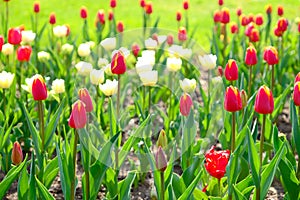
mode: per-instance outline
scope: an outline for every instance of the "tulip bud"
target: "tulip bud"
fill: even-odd
[[[23,155],[22,150],[20,144],[16,141],[13,146],[11,157],[11,160],[13,164],[18,165],[23,161]]]
[[[122,21],[119,21],[117,24],[117,30],[120,34],[121,33],[124,31],[124,25]]]
[[[117,4],[116,0],[110,0],[110,6],[111,8],[115,8]]]
[[[80,44],[78,48],[78,55],[82,57],[86,57],[90,55],[91,51],[90,49],[90,45],[86,43],[82,43],[84,44]]]
[[[164,130],[162,129],[160,132],[157,142],[157,146],[160,147],[164,148],[167,147],[168,141],[167,135],[166,134]]]
[[[221,78],[223,75],[223,70],[222,66],[218,66],[217,70],[218,68],[218,74]]]
[[[126,71],[126,64],[124,54],[121,52],[123,51],[119,51],[115,54],[114,55],[112,59],[111,66],[111,70],[113,74],[124,74]]]
[[[230,16],[229,9],[227,8],[223,8],[221,11],[221,23],[226,24],[230,22]]]
[[[182,15],[180,11],[177,11],[176,15],[176,19],[179,23],[181,21]]]
[[[146,2],[144,8],[144,9],[147,15],[148,13],[148,15],[152,14],[153,10],[152,6],[152,2]]]
[[[243,108],[242,105],[242,101],[239,90],[236,87],[230,86],[226,88],[226,90],[224,102],[224,107],[226,111],[231,112],[235,112],[241,110]]]
[[[34,5],[34,9],[33,9],[35,13],[39,13],[40,11],[40,3],[39,2],[35,2]]]
[[[179,80],[181,89],[186,93],[193,93],[195,91],[196,87],[196,80],[194,79],[188,79],[186,78],[182,80]]]
[[[30,56],[32,51],[32,48],[29,46],[19,46],[19,48],[17,50],[17,57],[18,61],[23,62],[28,62],[30,60]]]
[[[256,96],[254,108],[257,113],[264,114],[270,114],[273,112],[274,108],[274,101],[273,97],[272,92],[268,87],[264,85],[265,86],[261,86],[258,91]]]
[[[269,5],[266,5],[265,9],[267,14],[270,15],[272,12],[272,7],[269,3]]]
[[[1,34],[0,37],[0,51],[2,51],[2,48],[4,44],[4,38]]]
[[[300,34],[300,22],[298,22],[298,31]]]
[[[285,18],[281,17],[277,22],[277,27],[279,30],[280,31],[285,32],[287,30],[288,26],[288,20]]]
[[[260,40],[259,31],[255,28],[254,27],[251,31],[249,38],[251,42],[258,42]]]
[[[253,13],[249,13],[251,14],[248,14],[248,19],[249,23],[254,22],[254,17]]]
[[[14,46],[8,43],[4,44],[2,47],[2,51],[1,51],[4,55],[8,56],[6,55],[10,55],[13,54],[14,50]]]
[[[294,88],[293,97],[294,103],[296,106],[300,106],[300,83],[299,81],[295,83]]]
[[[38,74],[33,77],[32,88],[32,94],[34,98],[35,101],[45,100],[46,99],[48,95],[47,92],[47,88],[44,80],[42,76]]]
[[[184,10],[188,10],[189,6],[189,1],[188,0],[184,0],[183,2],[183,6]]]
[[[11,88],[10,87],[14,79],[14,77],[15,75],[9,72],[3,71],[0,74],[0,88],[5,89]]]
[[[206,55],[200,56],[200,54],[198,58],[201,65],[205,70],[209,70],[214,69],[216,65],[217,57],[216,55],[208,54],[210,55]]]
[[[188,116],[190,112],[192,105],[193,107],[193,103],[192,99],[189,94],[185,93],[181,96],[180,101],[180,113],[184,116]]]
[[[238,25],[234,22],[232,23],[230,29],[231,27],[231,33],[234,34],[238,33]]]
[[[86,111],[84,104],[82,101],[78,100],[79,101],[76,101],[72,108],[72,110],[68,123],[71,128],[78,129],[84,128],[87,122]]]
[[[256,25],[260,26],[261,25],[263,24],[263,18],[262,14],[257,14],[255,18],[255,21]]]
[[[281,32],[277,26],[274,30],[274,35],[278,37],[282,37],[283,33],[282,30]]]
[[[163,147],[158,147],[158,148],[155,158],[156,163],[156,167],[159,171],[164,172],[166,170],[167,166],[167,161],[166,156],[162,148]]]
[[[173,35],[171,34],[170,33],[167,37],[167,43],[169,46],[173,45],[174,41]]]
[[[278,16],[282,16],[284,14],[284,10],[282,6],[280,4],[277,9],[277,12]]]
[[[187,39],[187,33],[185,28],[184,27],[180,27],[178,33],[178,40],[181,41],[186,41]]]
[[[66,92],[65,91],[65,81],[62,79],[57,79],[53,81],[51,88],[54,94],[58,94]]]
[[[221,18],[222,12],[218,10],[217,9],[214,13],[214,17],[213,15],[214,19],[215,24],[216,23],[221,22]]]
[[[49,17],[49,23],[53,25],[56,23],[56,18],[55,13],[51,13]]]
[[[278,64],[279,59],[278,58],[278,53],[275,47],[269,46],[265,48],[264,53],[264,59],[268,64],[269,65],[273,65]]]
[[[247,16],[242,14],[240,17],[241,21],[240,19],[241,23],[242,26],[247,26],[249,24],[248,17]]]
[[[114,17],[114,13],[110,10],[108,14],[108,20],[111,21],[112,21]]]
[[[87,10],[87,8],[83,6],[82,6],[80,10],[80,15],[82,19],[86,19],[88,15]]]
[[[151,71],[147,71],[139,73],[139,76],[144,86],[155,86],[158,80],[158,72],[155,70]]]
[[[227,65],[226,63],[225,72],[225,78],[229,81],[234,81],[238,79],[238,67],[236,61],[232,59],[229,59]]]
[[[97,14],[98,21],[101,25],[105,24],[105,16],[104,9],[103,11],[102,9],[98,11]]]
[[[140,0],[140,5],[143,9],[144,8],[146,3],[145,4],[145,0]]]
[[[253,66],[253,65],[257,64],[257,53],[255,48],[252,45],[248,47],[246,51],[245,60],[245,64],[249,66]]]
[[[138,56],[140,49],[139,45],[135,43],[136,44],[133,44],[131,49],[132,49],[133,54],[135,57],[139,57]]]
[[[300,71],[296,76],[294,82],[295,83],[299,81],[300,81]]]
[[[8,32],[8,43],[12,44],[13,45],[18,45],[20,44],[22,40],[22,36],[21,31],[19,28],[10,28]]]
[[[78,92],[79,98],[85,105],[86,112],[92,112],[93,110],[93,105],[91,97],[87,89],[85,88],[81,89]]]
[[[242,9],[241,8],[237,8],[237,11],[236,12],[237,16],[241,16],[242,12]]]
[[[224,4],[223,0],[219,0],[218,2],[219,6],[222,6]]]
[[[172,57],[168,57],[170,58],[167,58],[167,63],[166,61],[167,69],[170,71],[175,72],[181,69],[182,62],[181,58]]]
[[[245,90],[241,90],[240,94],[241,92],[240,96],[241,95],[242,104],[242,108],[245,108],[247,105],[247,101],[248,99],[247,94]]]

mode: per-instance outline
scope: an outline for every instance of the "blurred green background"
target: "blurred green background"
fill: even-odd
[[[49,15],[52,11],[56,13],[57,20],[57,24],[69,24],[73,35],[80,35],[83,23],[78,12],[83,5],[88,8],[88,19],[91,36],[95,39],[95,28],[94,24],[97,11],[103,8],[107,13],[109,9],[109,0],[40,0],[41,9],[40,14],[40,26],[48,21]],[[266,21],[265,5],[271,4],[273,8],[273,23],[278,19],[277,14],[277,6],[281,4],[284,8],[284,16],[291,21],[300,16],[300,0],[242,0],[238,1],[234,0],[224,0],[224,6],[230,9],[231,19],[237,21],[236,12],[237,7],[241,7],[244,14],[254,13],[252,14],[262,13]],[[214,11],[219,8],[218,0],[190,0],[190,8],[188,12],[190,27],[190,32],[197,26],[197,30],[195,37],[199,45],[203,46],[207,52],[209,49],[209,39],[213,25],[213,21],[212,16]],[[153,13],[151,16],[152,24],[160,16],[159,28],[168,29],[177,32],[176,10],[182,11],[184,20],[184,15],[182,4],[182,0],[152,0],[153,4]],[[117,21],[123,21],[126,30],[130,30],[142,27],[142,10],[139,4],[139,0],[117,0],[117,6],[115,10],[115,17]],[[32,29],[31,20],[33,13],[33,0],[10,0],[9,4],[10,10],[10,17],[9,26],[25,25],[26,29]],[[0,6],[2,17],[3,17],[5,5],[1,0]],[[182,21],[183,26],[185,21]],[[46,39],[49,37],[43,37]]]

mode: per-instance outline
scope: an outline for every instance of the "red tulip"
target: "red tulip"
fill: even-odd
[[[225,72],[225,78],[229,81],[234,81],[238,79],[238,67],[236,61],[232,59],[229,59],[227,65],[226,63]]]
[[[180,113],[184,116],[188,116],[190,112],[192,105],[193,107],[193,102],[191,96],[189,94],[185,93],[181,96],[180,101]]]
[[[258,42],[260,40],[259,31],[255,28],[254,27],[251,31],[249,38],[251,42]]]
[[[110,2],[110,6],[111,8],[115,8],[117,4],[116,0],[111,0]]]
[[[113,74],[124,74],[126,70],[126,67],[125,58],[122,52],[123,51],[117,51],[119,52],[115,53],[112,59],[111,66],[111,70]]]
[[[278,37],[282,37],[283,33],[282,30],[281,32],[277,26],[274,30],[274,35]]]
[[[72,110],[68,123],[71,128],[78,129],[84,128],[87,122],[86,111],[84,104],[82,101],[78,100],[78,102],[77,100],[73,106]]]
[[[287,30],[288,26],[288,20],[282,17],[277,21],[277,26],[280,31],[285,32]]]
[[[246,28],[245,31],[245,35],[249,37],[250,37],[251,33],[254,28],[254,27],[253,23],[249,23]]]
[[[15,141],[17,142],[14,142],[14,143],[11,156],[11,160],[13,164],[18,165],[23,161],[23,155],[21,147],[19,143],[20,142]]]
[[[208,173],[212,176],[218,179],[220,179],[225,176],[226,171],[226,167],[228,163],[230,155],[230,151],[228,150],[217,151],[215,150],[215,146],[213,146],[205,155],[205,167]]]
[[[226,111],[230,112],[234,112],[238,111],[242,109],[242,101],[239,90],[236,87],[230,86],[226,88],[226,90],[224,102],[224,107]]]
[[[137,44],[133,44],[132,47],[132,51],[134,56],[137,57],[138,57],[138,56],[140,49],[139,45]]]
[[[117,24],[117,30],[120,34],[121,33],[124,31],[124,25],[122,21],[119,21]]]
[[[298,22],[298,31],[300,34],[300,22]]]
[[[253,65],[257,64],[257,53],[255,48],[252,45],[248,47],[246,51],[245,60],[245,64],[249,66],[253,66]]]
[[[179,41],[183,41],[187,40],[187,33],[185,28],[184,27],[180,27],[178,33],[178,39]]]
[[[83,6],[82,6],[80,10],[80,15],[82,19],[86,19],[88,15],[87,10],[87,8]]]
[[[8,32],[8,43],[9,43],[13,45],[19,45],[21,43],[22,39],[21,30],[18,28],[10,28]]]
[[[184,10],[188,10],[189,6],[189,1],[188,0],[184,0],[183,3],[183,8]]]
[[[223,75],[223,70],[222,66],[218,66],[217,71],[218,69],[218,74],[221,78]]]
[[[277,12],[278,16],[282,16],[284,14],[284,10],[282,6],[280,4],[277,9]]]
[[[261,25],[263,24],[263,18],[262,14],[257,14],[255,18],[255,21],[256,25],[260,26]]]
[[[254,22],[254,16],[251,12],[248,16],[248,19],[249,23]]]
[[[33,81],[32,86],[32,94],[35,101],[39,101],[44,100],[46,99],[48,95],[47,92],[47,88],[44,80],[42,76],[40,75],[36,75]]]
[[[278,53],[275,47],[269,46],[270,47],[266,47],[264,51],[264,59],[268,64],[269,65],[273,65],[277,64],[279,60],[278,57]]]
[[[35,2],[33,7],[35,7],[33,9],[35,13],[39,13],[40,11],[40,3],[39,2]]]
[[[81,89],[78,92],[79,98],[85,105],[86,112],[92,112],[93,110],[93,105],[91,97],[87,89],[85,88]]]
[[[4,38],[1,34],[0,37],[0,53],[2,51],[2,47],[4,43]]]
[[[49,19],[49,23],[53,25],[56,23],[56,18],[55,13],[51,13]]]
[[[242,9],[241,8],[237,8],[237,11],[236,12],[237,16],[241,16],[242,12]]]
[[[272,7],[269,3],[269,5],[266,5],[265,9],[267,14],[270,15],[272,12]]]
[[[172,34],[169,34],[167,37],[167,43],[170,47],[174,42],[174,38]]]
[[[229,9],[227,8],[223,8],[221,12],[221,23],[226,24],[230,22],[230,16]]]
[[[234,34],[238,33],[238,25],[234,22],[232,23],[230,29],[231,27],[231,33]]]
[[[294,82],[295,83],[299,81],[300,81],[300,71],[296,76]]]
[[[156,166],[156,167],[159,171],[164,172],[166,170],[167,166],[167,161],[166,156],[161,146],[159,146],[157,152],[155,156]]]
[[[147,15],[148,13],[148,15],[152,14],[153,10],[152,6],[152,2],[146,2],[144,8],[144,9]]]
[[[264,114],[270,114],[273,112],[274,108],[274,101],[273,97],[272,92],[267,86],[261,86],[258,91],[255,101],[255,103],[254,108],[257,113]]]
[[[245,15],[243,13],[240,17],[241,21],[241,25],[243,26],[247,26],[249,24],[248,17]]]
[[[98,22],[101,22],[99,23],[103,25],[104,23],[105,25],[105,16],[104,9],[103,11],[102,9],[98,11],[97,14]]]
[[[295,83],[294,88],[293,97],[294,103],[296,106],[300,106],[300,83],[299,81]]]
[[[26,61],[27,63],[30,59],[30,57],[32,50],[33,49],[29,46],[19,46],[17,50],[17,57],[18,61],[22,62]]]
[[[114,13],[110,10],[108,14],[108,19],[109,21],[113,20],[114,16]]]
[[[176,19],[178,22],[181,21],[182,15],[180,11],[177,11],[176,15]]]
[[[221,11],[217,10],[214,12],[214,22],[216,23],[221,22]]]
[[[145,0],[140,0],[140,5],[143,9],[144,8],[146,3],[145,4]]]
[[[219,0],[218,2],[219,6],[222,6],[224,4],[223,0]]]

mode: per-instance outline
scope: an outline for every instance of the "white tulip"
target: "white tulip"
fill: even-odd
[[[158,45],[157,41],[152,39],[153,38],[148,38],[150,39],[145,40],[145,45],[147,49],[155,49]]]
[[[50,58],[50,54],[48,52],[42,51],[40,52],[38,52],[38,60],[41,62],[45,62],[49,60]]]
[[[152,86],[156,85],[156,84],[158,80],[158,72],[155,70],[151,71],[148,71],[139,73],[139,76],[144,86]]]
[[[91,83],[95,85],[102,84],[104,81],[104,71],[103,69],[99,70],[93,69],[90,73],[90,79]]]
[[[210,54],[208,55],[200,56],[199,54],[199,57],[198,57],[202,67],[206,70],[210,70],[215,68],[217,59],[217,56],[215,55]]]
[[[80,75],[85,76],[89,76],[91,71],[93,67],[92,64],[91,64],[87,62],[81,61],[75,65],[75,67]]]
[[[53,28],[53,34],[57,37],[59,38],[64,37],[67,35],[68,29],[65,25],[59,26],[60,25],[56,26]]]
[[[137,61],[136,66],[136,71],[138,74],[142,72],[144,72],[151,71],[153,67],[154,66],[145,62],[139,61]]]
[[[193,93],[195,91],[196,87],[196,80],[194,79],[189,79],[185,78],[185,79],[178,81],[180,82],[180,86],[183,91],[187,93]]]
[[[179,70],[180,70],[182,64],[182,60],[180,58],[172,57],[174,58],[170,57],[168,58],[167,59],[167,64],[166,62],[167,68],[168,70],[174,72],[178,71]]]
[[[30,30],[26,31],[23,31],[21,32],[22,36],[22,43],[28,44],[29,43],[33,42],[36,36],[36,33],[34,33]]]
[[[78,52],[79,56],[84,57],[89,56],[91,52],[90,47],[90,45],[86,43],[82,43],[84,44],[80,44],[78,48]]]
[[[99,58],[98,61],[97,65],[99,66],[97,67],[102,67],[108,65],[109,63],[109,61],[107,59],[103,58]]]
[[[14,50],[14,46],[8,43],[7,43],[3,45],[2,48],[2,53],[7,56],[7,55],[11,55],[12,54]]]
[[[114,37],[112,38],[107,38],[101,41],[100,44],[105,50],[110,51],[115,49],[116,47],[116,38]]]
[[[57,79],[53,81],[51,88],[52,88],[52,92],[55,94],[57,94],[64,93],[65,91],[65,81],[62,79]]]
[[[26,78],[25,81],[26,85],[21,85],[22,89],[26,90],[27,92],[32,93],[32,85],[34,80],[38,78],[42,78],[43,79],[41,75],[37,74],[36,74],[30,78]],[[48,80],[47,76],[45,79],[46,80]]]
[[[100,84],[99,87],[102,92],[107,96],[112,96],[112,95],[117,93],[118,83],[118,81],[114,79],[113,81],[112,81],[108,79],[107,79],[105,83],[104,84]]]
[[[74,46],[67,43],[63,45],[62,46],[61,50],[63,54],[69,54],[73,51],[74,47]]]
[[[10,87],[14,79],[14,76],[16,76],[12,73],[4,71],[3,70],[0,74],[0,88],[5,89],[11,88]]]
[[[153,50],[146,50],[142,51],[142,57],[155,57],[155,51]]]

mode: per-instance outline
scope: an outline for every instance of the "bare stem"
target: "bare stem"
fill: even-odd
[[[248,90],[248,95],[250,98],[251,94],[251,90],[252,78],[252,66],[249,66],[249,75]]]
[[[231,153],[233,153],[235,149],[235,112],[232,112],[232,129],[231,144]]]
[[[150,116],[151,102],[151,86],[149,86],[149,98],[148,109],[148,113]]]
[[[271,85],[271,90],[274,94],[273,88],[274,89],[275,78],[274,75],[275,77],[275,72],[274,66],[275,65],[271,66],[272,70],[271,68],[272,72],[271,82],[272,80]]]
[[[164,178],[164,172],[162,171],[160,172],[161,182],[161,200],[164,200],[165,187]]]
[[[76,172],[76,158],[78,138],[78,134],[76,128],[75,131],[75,135],[73,149],[73,167],[74,177],[72,177],[71,186],[71,200],[75,200],[75,188]]]

